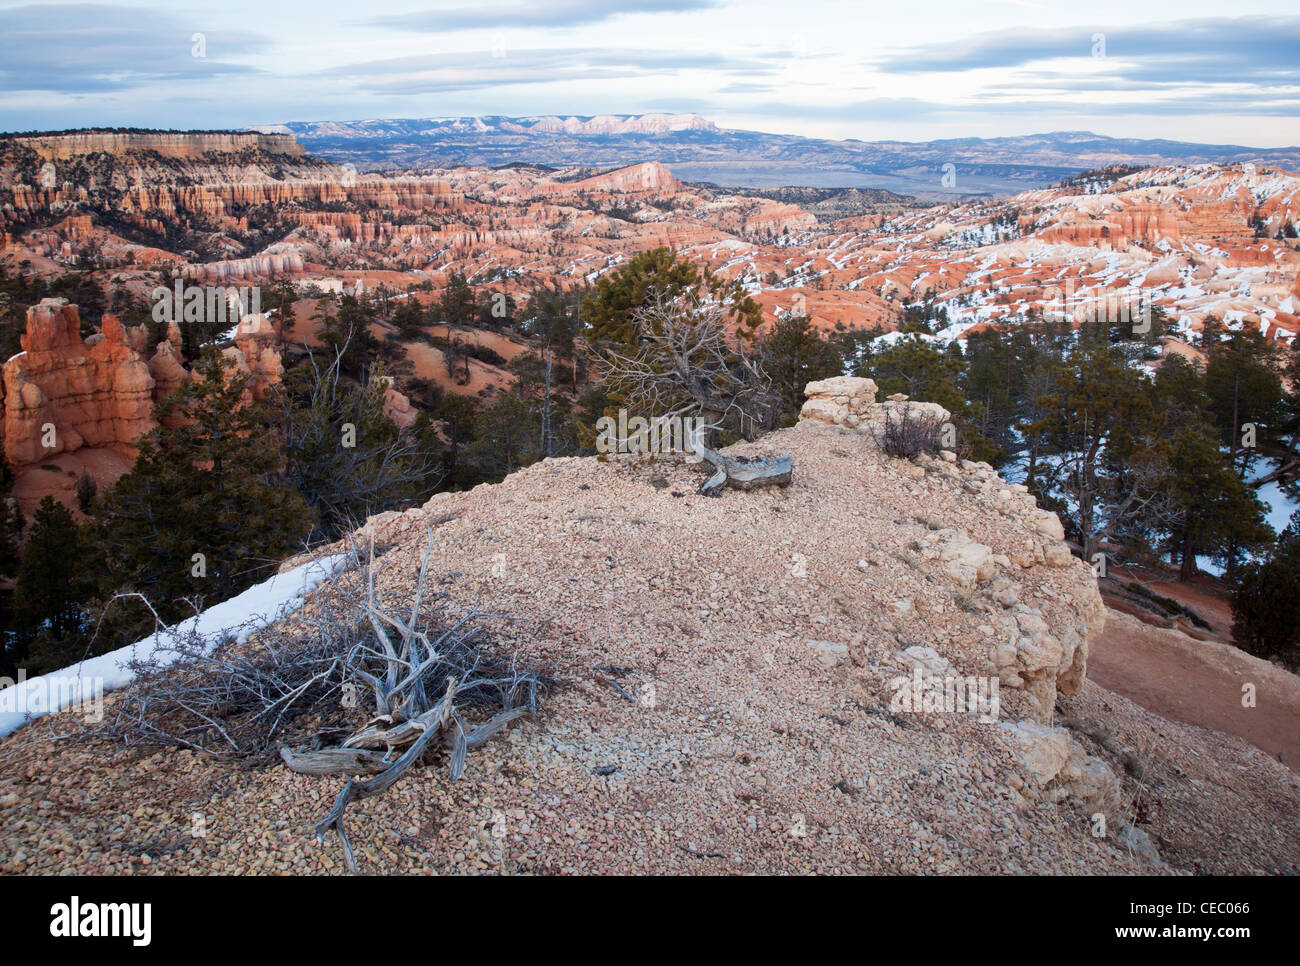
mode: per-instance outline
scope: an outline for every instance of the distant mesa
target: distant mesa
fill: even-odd
[[[502,124],[503,129],[514,127],[536,133],[562,133],[576,135],[658,134],[685,130],[720,131],[715,124],[695,114],[668,114],[659,113],[640,115],[602,115],[591,117],[562,117],[553,116],[523,119],[516,126],[507,122]]]
[[[559,166],[619,167],[648,160],[667,164],[681,180],[739,187],[874,188],[934,200],[1011,195],[1027,189],[1047,187],[1082,172],[1115,165],[1233,164],[1254,163],[1300,171],[1300,146],[1270,149],[1152,139],[1112,138],[1085,131],[1067,131],[998,138],[953,138],[926,142],[838,140],[721,127],[695,113],[456,117],[297,122],[256,126],[253,131],[296,135],[310,152],[331,161],[350,162],[365,170],[532,163]]]
[[[14,136],[11,140],[34,150],[45,161],[56,161],[99,152],[120,155],[133,151],[152,151],[164,157],[194,160],[201,159],[206,153],[235,153],[250,149],[268,154],[303,157],[307,151],[292,135],[249,132],[106,132],[88,131],[46,135]]]

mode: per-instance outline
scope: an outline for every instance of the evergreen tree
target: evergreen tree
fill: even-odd
[[[1166,545],[1180,565],[1179,580],[1189,580],[1196,571],[1196,556],[1201,553],[1235,568],[1235,555],[1243,548],[1264,545],[1273,537],[1264,520],[1264,508],[1253,490],[1233,472],[1210,427],[1194,422],[1184,426],[1173,440],[1168,457],[1168,493],[1174,507]]]
[[[158,427],[142,438],[135,466],[103,497],[95,540],[105,599],[120,588],[136,591],[147,597],[163,620],[169,623],[188,614],[187,601],[223,601],[266,576],[269,570],[295,548],[311,527],[311,510],[285,477],[280,449],[268,428],[263,406],[249,402],[248,377],[212,347],[205,347],[195,366],[196,379],[159,404]],[[141,606],[128,606],[112,618],[117,641],[136,639],[152,627],[152,619]]]
[[[81,512],[88,515],[91,511],[98,489],[97,483],[88,471],[83,470],[77,481],[75,495],[78,507]]]
[[[485,293],[485,297],[477,312],[477,321],[480,326],[491,328],[501,326],[513,326],[517,309],[517,305],[513,297],[508,294],[490,291]]]
[[[1280,364],[1275,347],[1256,330],[1226,333],[1213,320],[1207,319],[1205,334],[1208,360],[1205,373],[1205,390],[1209,400],[1210,410],[1223,442],[1228,446],[1233,467],[1244,478],[1258,456],[1260,445],[1275,432],[1284,418],[1282,384],[1276,369]],[[1252,447],[1248,441],[1247,424],[1254,425],[1256,440]]]
[[[392,320],[402,337],[408,339],[418,339],[424,335],[423,327],[426,322],[426,315],[419,301],[412,297],[405,298],[393,313]]]
[[[16,620],[22,641],[19,650],[31,654],[30,669],[37,673],[63,666],[80,657],[87,643],[86,618],[83,605],[93,588],[85,579],[85,541],[81,530],[66,507],[51,496],[45,496],[36,510],[15,584]]]
[[[970,333],[967,338],[966,367],[964,385],[967,401],[981,407],[978,431],[1008,459],[1025,448],[1019,431],[1023,423],[1033,421],[1031,380],[1040,363],[1042,352],[1027,329],[1017,328],[1009,331],[993,329]]]
[[[659,247],[636,255],[616,271],[601,277],[592,293],[583,302],[581,316],[591,342],[610,342],[624,348],[635,347],[637,342],[636,326],[633,321],[634,310],[647,306],[654,290],[670,300],[684,296],[689,300],[701,302],[716,301],[726,306],[727,313],[743,339],[752,340],[763,320],[761,305],[745,294],[739,282],[729,283],[674,253],[669,247]]]
[[[883,333],[879,327],[869,330],[855,328],[840,330],[828,340],[836,350],[842,360],[841,364],[844,372],[851,374],[870,370],[869,364],[873,353],[873,340]]]
[[[439,304],[443,321],[453,325],[467,325],[473,323],[477,315],[477,298],[473,287],[468,283],[463,275],[457,272],[452,272],[441,295]]]
[[[433,415],[440,423],[446,443],[442,452],[443,468],[443,485],[450,489],[463,489],[481,481],[470,464],[463,459],[464,449],[475,440],[476,422],[476,412],[472,400],[460,394],[446,393]]]
[[[874,379],[882,397],[897,393],[903,393],[914,399],[937,403],[954,412],[964,409],[965,395],[960,386],[964,365],[959,349],[951,352],[913,333],[894,342],[887,347],[875,352],[869,363],[870,371],[862,371],[857,374]]]
[[[520,468],[538,460],[541,456],[539,439],[541,426],[538,413],[518,396],[501,392],[493,402],[476,420],[476,440],[466,449],[465,458],[488,480],[498,480]]]
[[[291,280],[287,277],[272,280],[271,284],[265,287],[265,293],[262,297],[262,308],[266,313],[274,310],[276,322],[282,337],[287,340],[294,330],[296,321],[294,307],[298,294]]]
[[[1187,580],[1196,572],[1195,557],[1201,553],[1225,564],[1231,578],[1242,549],[1258,546],[1273,538],[1263,519],[1264,510],[1255,493],[1233,470],[1229,455],[1219,441],[1203,371],[1176,354],[1165,359],[1158,370],[1156,385],[1157,413],[1165,427],[1154,431],[1169,441],[1168,456],[1169,492],[1172,513],[1164,544],[1180,567],[1180,579]]]
[[[1058,491],[1067,498],[1054,504],[1065,514],[1083,547],[1085,559],[1091,560],[1100,544],[1121,535],[1133,526],[1148,526],[1165,512],[1166,493],[1163,488],[1168,450],[1156,437],[1157,416],[1154,387],[1148,378],[1133,371],[1120,351],[1110,345],[1084,344],[1054,368],[1055,391],[1040,398],[1044,415],[1027,428],[1027,433],[1041,443],[1049,460],[1041,491],[1045,498]]]
[[[331,302],[322,303],[319,318],[321,322],[319,337],[326,350],[327,358],[339,358],[342,374],[354,379],[363,379],[380,353],[380,344],[370,330],[373,319],[372,310],[354,296],[343,295],[335,309]]]
[[[794,425],[804,402],[804,388],[808,383],[841,374],[842,359],[836,347],[820,336],[808,317],[785,314],[759,342],[759,361],[765,373],[772,381],[772,386],[777,402],[776,420],[782,425]]]
[[[900,392],[915,400],[938,403],[950,412],[958,438],[958,448],[964,458],[994,462],[999,457],[996,447],[979,432],[979,425],[984,413],[983,404],[968,405],[966,392],[962,387],[966,372],[966,362],[957,345],[944,347],[916,333],[912,333],[873,353],[866,368],[857,373],[874,379],[882,398]]]
[[[1281,538],[1276,552],[1265,560],[1249,563],[1242,568],[1232,596],[1234,642],[1242,649],[1265,659],[1280,656],[1292,669],[1300,665],[1300,552],[1296,536],[1297,518],[1293,516],[1290,526]]]

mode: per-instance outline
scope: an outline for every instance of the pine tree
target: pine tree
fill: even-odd
[[[913,333],[873,353],[867,367],[857,374],[873,378],[882,396],[903,393],[916,400],[937,403],[949,411],[959,439],[958,449],[963,457],[993,462],[999,457],[997,447],[981,434],[978,425],[984,413],[982,404],[968,404],[966,391],[962,387],[966,372],[966,361],[956,345],[944,348]]]
[[[716,301],[726,305],[728,315],[744,340],[752,341],[763,321],[761,305],[744,293],[739,282],[730,283],[678,256],[669,247],[660,247],[638,254],[616,271],[599,278],[594,291],[583,302],[580,314],[592,342],[610,342],[625,349],[637,346],[637,335],[633,317],[634,310],[648,306],[654,290],[669,299],[685,296],[689,300]]]
[[[965,395],[960,386],[964,365],[960,352],[953,354],[913,333],[876,352],[869,363],[870,370],[858,374],[874,379],[882,396],[903,393],[914,399],[937,403],[952,411],[959,411],[964,407]]]
[[[97,483],[87,470],[83,470],[77,481],[75,495],[79,510],[84,514],[89,514],[98,491]]]
[[[1194,421],[1183,427],[1172,442],[1169,453],[1167,491],[1174,509],[1166,544],[1180,565],[1179,580],[1189,580],[1195,572],[1197,554],[1205,554],[1218,561],[1230,563],[1232,556],[1244,548],[1264,545],[1274,537],[1264,521],[1264,508],[1253,490],[1236,475],[1209,427]]]
[[[441,295],[439,305],[443,319],[447,324],[458,325],[472,324],[477,314],[477,301],[474,289],[459,272],[452,272]]]
[[[466,449],[465,458],[487,479],[498,480],[520,468],[538,460],[541,456],[540,443],[541,420],[538,412],[524,400],[512,394],[501,393],[476,421],[476,440]]]
[[[786,314],[759,342],[759,359],[764,371],[771,380],[778,407],[776,417],[781,425],[794,425],[804,402],[804,389],[809,382],[840,375],[843,360],[836,347],[822,338],[806,316]]]
[[[1294,555],[1283,551],[1265,560],[1243,566],[1232,597],[1234,642],[1243,650],[1264,658],[1279,656],[1293,668],[1300,664],[1300,569]]]
[[[1258,456],[1260,445],[1274,434],[1284,420],[1282,382],[1276,370],[1280,365],[1275,347],[1256,330],[1229,333],[1226,338],[1209,338],[1220,331],[1213,323],[1206,326],[1208,360],[1205,375],[1205,385],[1211,411],[1224,443],[1228,446],[1234,468],[1244,478]],[[1248,423],[1255,427],[1255,441],[1252,446],[1245,428]]]
[[[1132,370],[1120,350],[1106,344],[1089,343],[1053,366],[1055,390],[1039,398],[1044,414],[1027,428],[1027,434],[1043,447],[1044,455],[1051,457],[1043,483],[1043,494],[1063,493],[1068,499],[1056,505],[1066,514],[1083,547],[1085,559],[1091,560],[1100,543],[1116,538],[1135,526],[1150,527],[1156,518],[1163,515],[1168,498],[1163,489],[1167,452],[1156,431],[1159,422],[1153,383]]]
[[[1167,490],[1173,507],[1164,544],[1180,567],[1180,579],[1187,580],[1196,572],[1196,555],[1206,555],[1225,564],[1232,575],[1240,551],[1272,540],[1273,535],[1264,522],[1264,509],[1255,494],[1233,470],[1229,455],[1219,443],[1204,372],[1177,355],[1163,360],[1156,381],[1157,413],[1164,425],[1154,432],[1169,441],[1167,453],[1169,478]]]
[[[341,359],[341,371],[349,377],[357,379],[364,377],[379,353],[379,343],[370,330],[373,317],[371,309],[354,296],[344,295],[339,300],[336,311],[331,311],[331,302],[323,303],[317,317],[320,321],[320,339],[326,350],[327,357]]]
[[[31,669],[38,672],[59,668],[81,656],[87,642],[84,604],[94,590],[85,577],[85,540],[70,511],[51,496],[45,496],[36,510],[15,584],[16,620],[23,644],[20,650],[31,652]]]
[[[95,546],[104,575],[100,586],[105,597],[122,588],[143,594],[167,623],[188,614],[189,601],[219,602],[263,578],[282,558],[299,546],[311,524],[311,510],[286,478],[278,441],[269,430],[263,406],[249,402],[248,376],[235,370],[234,363],[209,346],[203,350],[194,370],[198,380],[185,384],[159,407],[159,426],[141,440],[136,465],[104,496],[97,524]],[[127,607],[127,615],[114,623],[119,640],[149,631],[152,621],[141,607]]]
[[[444,485],[452,490],[471,486],[480,481],[473,468],[463,459],[464,450],[475,440],[476,424],[476,413],[473,401],[463,395],[447,393],[434,413],[434,417],[441,425],[447,444],[442,454]]]

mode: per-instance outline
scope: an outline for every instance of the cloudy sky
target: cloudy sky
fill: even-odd
[[[545,0],[438,0],[432,3],[403,0],[224,0],[198,3],[162,0],[152,5],[0,2],[0,130],[24,130],[98,126],[220,128],[287,121],[441,116],[696,112],[727,127],[868,140],[1010,135],[1065,130],[1269,147],[1300,144],[1300,10],[1295,1],[1149,0],[987,0],[872,2],[868,0]]]

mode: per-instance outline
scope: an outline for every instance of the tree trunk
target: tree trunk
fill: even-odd
[[[764,486],[788,486],[792,481],[792,459],[790,455],[768,458],[727,457],[698,444],[695,452],[717,469],[715,473],[698,488],[701,495],[717,497],[725,486],[746,490]]]
[[[1179,574],[1179,582],[1188,582],[1196,573],[1196,567],[1193,543],[1190,526],[1183,533],[1181,552],[1181,558]]]

